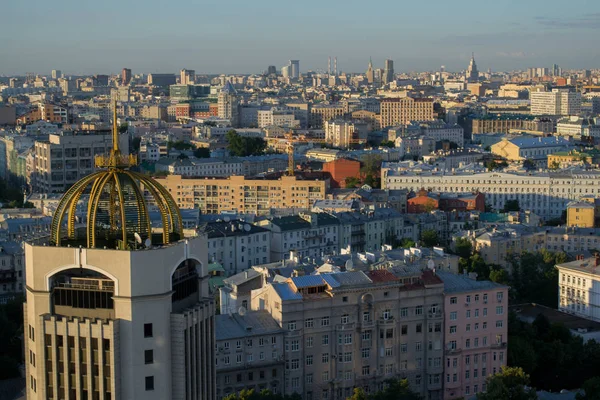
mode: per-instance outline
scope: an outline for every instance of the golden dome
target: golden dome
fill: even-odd
[[[54,214],[51,230],[51,242],[57,246],[68,244],[79,245],[85,244],[88,248],[106,247],[120,249],[128,249],[136,246],[136,242],[150,240],[154,244],[166,244],[183,238],[183,228],[180,212],[175,202],[167,190],[148,176],[127,169],[137,164],[137,158],[132,155],[121,155],[118,144],[118,129],[116,123],[116,102],[113,118],[113,147],[109,155],[96,157],[96,167],[104,169],[87,176],[73,185],[62,198]],[[149,214],[142,187],[149,192],[160,212],[162,221],[162,233],[153,235]],[[91,186],[87,209],[87,221],[84,229],[75,229],[75,216],[77,204],[82,195]],[[62,224],[66,216],[67,222],[65,231]]]

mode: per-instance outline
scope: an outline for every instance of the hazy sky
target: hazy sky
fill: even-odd
[[[104,0],[100,1],[72,0],[5,0],[2,9],[2,28],[0,36],[0,74],[50,73],[51,69],[59,69],[68,74],[114,73],[127,66],[134,72],[175,72],[183,68],[195,69],[197,73],[260,73],[269,65],[283,66],[290,59],[300,59],[300,71],[326,69],[328,56],[338,56],[338,70],[354,72],[365,71],[370,55],[376,67],[383,67],[384,58],[394,59],[396,71],[433,70],[444,64],[448,70],[465,69],[472,51],[481,70],[505,70],[558,64],[564,68],[600,68],[600,0],[572,0],[568,2],[556,0],[383,0],[377,1],[359,0],[256,0]]]

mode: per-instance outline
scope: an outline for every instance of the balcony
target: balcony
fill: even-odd
[[[502,349],[507,347],[507,343],[506,342],[496,343],[498,342],[491,344],[491,348],[497,348]]]
[[[379,318],[379,324],[382,325],[393,325],[395,322],[394,317],[392,317],[386,318],[388,319],[381,317],[383,318]]]

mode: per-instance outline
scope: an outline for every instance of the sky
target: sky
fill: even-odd
[[[131,68],[133,73],[176,72],[183,68],[194,69],[197,74],[234,73],[262,73],[268,65],[285,66],[289,59],[300,59],[300,70],[326,70],[328,57],[337,57],[339,71],[364,72],[371,56],[375,67],[382,67],[385,59],[393,59],[396,72],[438,70],[442,64],[451,72],[465,69],[473,51],[480,70],[504,71],[532,67],[550,67],[555,63],[565,68],[600,68],[600,0],[571,0],[567,2],[556,0],[422,0],[418,1],[398,0],[361,1],[355,0],[253,0],[112,0],[92,1],[70,0],[7,0],[3,5],[3,20],[0,38],[0,76],[26,73],[49,74],[52,69],[60,69],[66,74],[118,73],[124,67]]]

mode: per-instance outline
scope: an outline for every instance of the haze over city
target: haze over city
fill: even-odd
[[[488,2],[476,0],[416,2],[383,1],[376,4],[353,0],[341,3],[329,1],[284,2],[271,0],[252,2],[234,0],[216,1],[122,1],[110,0],[93,3],[68,0],[54,2],[34,1],[8,1],[4,6],[4,40],[0,41],[0,75],[21,74],[25,71],[46,74],[56,67],[68,74],[117,73],[123,64],[143,72],[173,72],[184,66],[195,69],[199,73],[260,73],[270,64],[281,66],[289,59],[301,59],[303,70],[325,70],[327,56],[337,56],[340,70],[350,72],[364,71],[370,55],[376,65],[382,65],[385,58],[396,59],[396,71],[437,70],[442,64],[449,70],[463,70],[472,52],[476,53],[481,70],[510,70],[557,63],[566,69],[592,67],[600,62],[596,39],[600,30],[600,2],[592,0],[577,0],[566,3],[557,0],[501,1]]]

